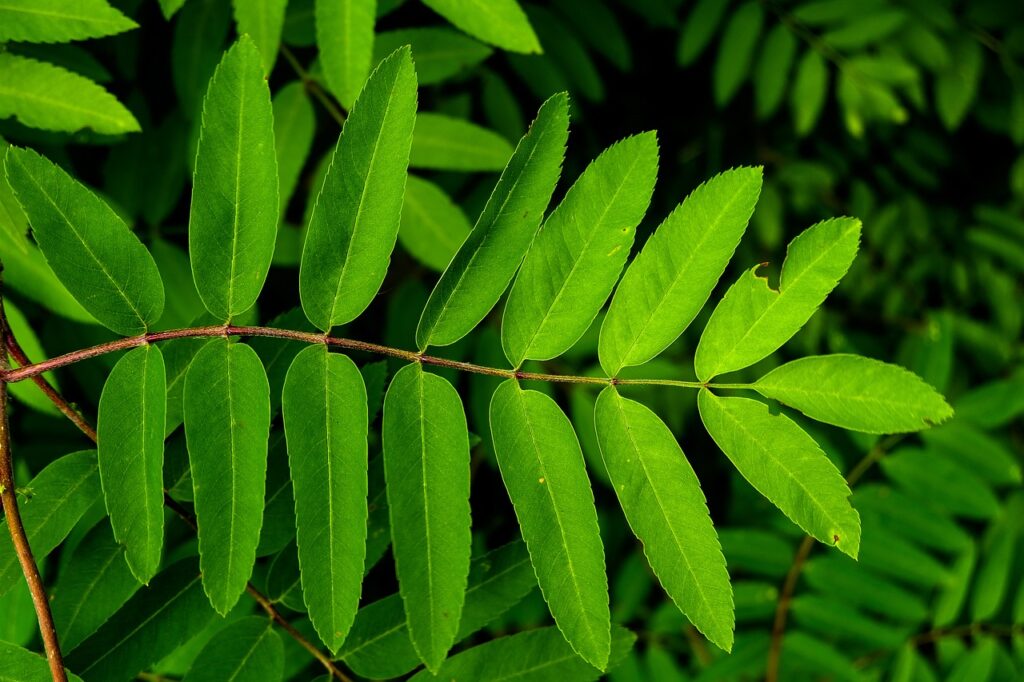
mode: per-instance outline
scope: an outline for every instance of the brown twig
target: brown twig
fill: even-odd
[[[0,499],[14,548],[30,591],[47,659],[54,682],[67,682],[61,650],[49,604],[49,600],[23,524],[18,504],[14,477],[9,428],[7,413],[8,387],[4,378],[0,375]],[[5,344],[5,325],[0,323],[0,374],[9,369]],[[0,270],[0,320],[5,320],[2,293],[2,270]]]
[[[249,582],[246,588],[247,593],[261,606],[271,619],[289,634],[301,646],[312,654],[325,668],[331,676],[343,682],[352,682],[350,678],[325,654],[320,650],[284,618],[269,599]],[[93,442],[97,441],[96,429],[65,400],[41,374],[34,374],[31,378],[41,389],[46,396]],[[21,366],[31,366],[32,363],[21,348],[2,315],[2,307],[0,307],[0,329],[5,332],[3,341]],[[192,530],[197,530],[197,523],[188,510],[164,492],[164,505],[176,513]],[[0,381],[0,391],[6,391],[6,382]],[[10,487],[13,492],[13,484]]]
[[[342,127],[345,122],[345,115],[330,96],[324,90],[319,80],[310,75],[287,46],[281,45],[281,53],[299,77],[307,91],[311,93],[324,107],[332,118]]]
[[[765,677],[766,682],[777,682],[781,656],[782,642],[785,632],[790,608],[799,578],[816,541],[810,536],[805,536],[798,547],[781,589],[774,616]],[[879,441],[850,471],[846,478],[847,484],[852,487],[893,445],[905,436],[895,435]]]
[[[250,337],[267,337],[316,344],[324,344],[343,349],[393,357],[412,362],[510,379],[564,383],[603,385],[655,385],[691,388],[751,388],[746,384],[719,384],[672,380],[644,379],[629,380],[600,377],[528,372],[520,370],[498,368],[433,356],[365,341],[270,327],[225,325],[177,329],[128,337],[71,352],[46,360],[29,364],[4,372],[6,382],[13,383],[35,377],[46,372],[106,354],[134,348],[149,343],[185,338],[241,336]]]

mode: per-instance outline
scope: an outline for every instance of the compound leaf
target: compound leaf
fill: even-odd
[[[332,652],[337,652],[347,634],[358,607],[365,559],[368,509],[367,444],[368,419],[366,391],[362,376],[355,364],[345,355],[329,353],[325,345],[304,348],[293,360],[284,383],[282,405],[290,469],[294,490],[298,555],[304,599],[312,622],[322,640]]]
[[[383,281],[399,228],[416,107],[416,78],[409,49],[405,47],[398,50],[380,64],[368,80],[346,121],[310,219],[301,259],[299,286],[302,307],[311,322],[324,331],[355,319],[369,305]]]
[[[244,590],[252,572],[263,518],[270,415],[269,384],[262,364],[252,347],[215,338],[203,346],[192,361],[186,375],[183,399],[186,440],[192,476],[204,589],[217,612],[224,615],[233,607]]]
[[[817,223],[790,242],[782,269],[779,290],[771,290],[766,279],[756,275],[759,266],[747,271],[732,285],[716,308],[702,334],[695,356],[696,374],[701,381],[707,381],[716,375],[748,367],[775,351],[799,331],[847,271],[857,253],[861,228],[861,221],[851,218],[836,218]]]
[[[640,403],[624,398],[611,386],[601,392],[595,408],[595,423],[602,456],[614,489],[633,532],[642,542],[651,567],[668,594],[702,633],[724,650],[730,650],[733,642],[734,616],[732,591],[725,562],[698,479],[671,432],[656,414]]]
[[[151,255],[115,212],[101,199],[63,170],[34,151],[11,147],[7,153],[5,166],[9,182],[30,220],[35,238],[47,262],[60,281],[83,307],[105,326],[116,332],[127,336],[141,333],[159,320],[164,308],[164,290],[158,269]]]
[[[264,76],[260,53],[250,37],[244,35],[224,55],[211,78],[203,103],[202,124],[195,163],[189,225],[189,250],[196,287],[206,307],[218,320],[226,321],[253,306],[264,284],[274,252],[279,216],[279,187],[270,91]]]
[[[510,362],[517,367],[526,359],[550,359],[564,352],[583,335],[615,286],[629,253],[637,227],[646,212],[657,175],[658,151],[655,133],[650,132],[624,139],[608,148],[586,169],[545,222],[525,259],[510,293],[502,321],[502,345]]]
[[[416,332],[416,344],[423,350],[432,345],[449,345],[467,335],[491,310],[507,287],[530,247],[559,177],[568,134],[568,95],[561,93],[553,96],[542,105],[534,122],[519,143],[489,198],[473,229],[449,264],[431,294],[420,318]]]
[[[663,222],[628,268],[616,291],[601,330],[599,350],[602,366],[609,376],[614,376],[622,367],[643,364],[658,355],[684,331],[706,302],[732,256],[745,230],[758,198],[762,182],[762,168],[736,168],[718,175],[696,188]]]
[[[571,424],[554,400],[537,391],[521,389],[515,380],[507,380],[496,389],[491,400],[490,422],[495,451],[502,477],[511,499],[544,597],[558,626],[573,649],[589,663],[603,670],[608,663],[610,647],[610,617],[604,555],[592,490],[586,473],[582,452]]]
[[[99,472],[106,506],[115,538],[125,546],[127,563],[140,583],[148,583],[158,570],[163,546],[163,467],[167,393],[166,370],[162,354],[158,347],[147,344],[124,355],[109,374],[100,398],[97,423]]]
[[[393,550],[400,591],[405,607],[411,639],[420,657],[430,670],[437,670],[456,639],[462,614],[469,571],[471,542],[469,497],[470,481],[468,429],[461,401],[457,392],[444,378],[425,372],[419,362],[402,368],[394,377],[386,394],[383,411],[382,434],[388,505],[390,510]]]
[[[748,482],[806,532],[825,544],[834,545],[853,558],[857,558],[860,542],[860,522],[858,514],[849,503],[850,490],[840,473],[810,436],[784,414],[773,415],[763,403],[747,398],[727,397],[722,399],[703,388],[699,393],[698,404],[701,418],[712,438]]]
[[[800,358],[774,369],[756,382],[753,387],[763,395],[795,408],[814,419],[847,429],[878,434],[918,431],[946,420],[953,412],[941,395],[917,376],[899,366],[860,356],[844,354]]]

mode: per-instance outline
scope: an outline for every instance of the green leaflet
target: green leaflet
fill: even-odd
[[[450,345],[468,334],[493,308],[516,272],[532,242],[559,177],[568,135],[568,95],[562,92],[546,100],[529,130],[521,140],[491,194],[472,231],[463,243],[431,293],[416,330],[416,343],[422,351],[431,345]]]
[[[651,567],[670,596],[696,627],[718,646],[727,651],[732,649],[734,621],[732,591],[724,558],[697,478],[671,432],[655,413],[640,403],[624,398],[611,386],[600,393],[595,410],[595,422],[602,455],[614,488],[630,526],[642,542]]]
[[[458,28],[483,41],[509,51],[525,53],[540,53],[542,49],[524,13],[516,0],[422,0],[426,5],[442,16]]]
[[[795,408],[812,418],[850,430],[881,434],[919,431],[946,420],[952,416],[952,410],[940,394],[916,375],[898,366],[855,355],[835,354],[801,358],[774,369],[755,383],[754,388],[763,395]]]
[[[138,580],[145,584],[157,573],[163,548],[163,467],[167,394],[166,369],[159,347],[147,344],[124,355],[109,374],[100,398],[98,414],[98,461],[104,497],[115,538],[125,546],[127,563]]]
[[[51,675],[48,661],[45,657],[16,645],[0,640],[0,682],[48,682],[53,679]],[[72,682],[82,682],[81,678],[71,673],[65,668],[68,678]]]
[[[73,4],[63,0],[4,0],[0,7],[0,43],[10,41],[51,43],[102,37],[137,28],[137,24],[103,0],[79,0]]]
[[[843,477],[810,436],[784,414],[772,415],[764,404],[748,398],[718,397],[703,388],[699,393],[698,402],[701,419],[714,441],[748,482],[806,532],[825,544],[834,545],[853,558],[857,558],[861,532],[859,516],[848,501],[850,491]]]
[[[186,0],[158,0],[163,15],[166,20],[170,20],[184,4]]]
[[[499,171],[506,167],[514,150],[505,138],[497,133],[464,120],[440,114],[425,112],[417,115],[409,161],[409,166],[416,168],[462,171]]]
[[[447,680],[472,680],[476,682],[502,682],[508,680],[529,680],[533,682],[588,682],[602,677],[601,670],[594,668],[576,654],[555,627],[545,627],[495,639],[464,651],[447,660],[437,673],[437,677]],[[631,631],[616,625],[611,632],[610,665],[619,662],[628,654],[636,638]],[[436,679],[425,670],[410,679],[420,682]]]
[[[580,447],[570,422],[552,399],[537,391],[521,389],[515,380],[507,380],[496,389],[491,400],[490,424],[501,475],[513,504],[542,592],[557,625],[573,649],[589,663],[603,670],[608,663],[610,650],[608,590],[603,547],[598,527],[596,510]]]
[[[409,175],[406,186],[398,238],[404,248],[420,262],[432,269],[443,272],[472,230],[461,208],[436,184],[413,175]]]
[[[764,19],[764,10],[757,0],[746,2],[733,12],[724,30],[713,72],[714,97],[717,107],[722,108],[731,101],[748,75],[755,49],[761,36]]]
[[[625,366],[640,365],[657,356],[685,330],[706,302],[732,256],[745,230],[758,198],[762,182],[762,168],[735,168],[716,176],[695,189],[662,223],[627,270],[615,293],[601,330],[599,352],[602,366],[609,376],[614,376]]]
[[[375,37],[374,50],[374,61],[378,62],[396,49],[407,44],[411,46],[420,85],[436,84],[458,74],[487,59],[494,52],[491,48],[450,28],[430,28],[404,29],[377,33]]]
[[[692,9],[683,25],[677,52],[677,60],[681,66],[688,66],[698,58],[716,34],[719,25],[727,12],[729,5],[718,0],[699,0]]]
[[[175,22],[173,41],[171,52],[172,80],[181,105],[182,114],[190,119],[198,117],[201,113],[202,103],[210,79],[223,55],[222,51],[230,29],[231,19],[231,8],[229,3],[222,0],[195,0],[185,5]],[[194,159],[190,159],[189,167],[194,167]]]
[[[790,105],[792,110],[795,130],[798,136],[803,136],[813,130],[824,107],[828,93],[829,71],[823,56],[813,49],[806,49],[798,64],[790,95]]]
[[[158,270],[152,257],[138,239],[106,203],[56,165],[33,151],[11,147],[7,152],[5,166],[8,179],[31,222],[34,236],[50,267],[61,282],[82,306],[106,327],[125,336],[142,333],[160,318],[164,305],[164,288]]]
[[[114,135],[140,131],[140,126],[130,111],[105,89],[86,77],[52,64],[4,52],[0,54],[0,71],[4,76],[0,86],[0,119],[13,116],[26,126],[54,131],[75,132],[89,127],[99,133]]]
[[[879,464],[887,476],[917,500],[941,500],[942,506],[948,514],[970,518],[985,519],[994,517],[1000,509],[999,501],[995,493],[978,475],[973,468],[968,468],[953,460],[930,451],[916,448],[904,447],[890,454]]]
[[[419,660],[410,638],[400,595],[395,594],[372,603],[360,609],[340,657],[356,674],[373,679],[388,679],[402,676],[418,666]],[[537,584],[525,545],[519,541],[515,541],[472,560],[463,612],[456,641],[465,639],[518,603]]]
[[[275,145],[278,166],[281,210],[286,211],[288,202],[298,183],[302,169],[308,159],[313,142],[316,127],[315,112],[312,104],[301,81],[294,81],[277,91],[272,101]]]
[[[780,23],[769,31],[761,46],[761,51],[754,66],[753,81],[757,116],[761,119],[766,119],[776,111],[781,103],[789,82],[791,70],[798,46],[797,40],[787,25]]]
[[[717,375],[747,367],[774,352],[799,331],[845,274],[857,253],[861,226],[860,221],[852,218],[836,218],[817,223],[790,242],[782,269],[779,290],[770,289],[767,279],[756,276],[759,266],[747,271],[732,285],[716,308],[702,334],[695,356],[695,370],[700,381],[707,381]]]
[[[218,320],[225,321],[249,309],[259,296],[272,260],[279,216],[279,192],[271,100],[258,49],[248,36],[244,35],[224,55],[211,78],[203,103],[202,124],[195,162],[189,224],[189,250],[196,287],[206,307]]]
[[[416,77],[408,48],[401,48],[381,63],[367,81],[345,124],[311,216],[301,259],[299,285],[302,307],[310,321],[325,332],[358,317],[373,299],[383,281],[398,232],[416,105]]]
[[[278,682],[282,679],[284,666],[284,646],[281,638],[275,630],[273,621],[261,616],[249,616],[229,624],[212,637],[196,658],[182,682],[221,682],[228,680],[235,682]]]
[[[368,479],[367,474],[367,396],[362,376],[354,363],[345,355],[329,353],[325,345],[304,348],[292,361],[283,388],[282,406],[290,469],[294,490],[298,554],[304,598],[311,619],[322,640],[333,653],[337,652],[347,634],[358,607],[366,553]]]
[[[382,434],[388,502],[391,522],[393,550],[401,595],[405,605],[410,635],[417,652],[429,669],[436,670],[455,641],[463,608],[470,564],[470,515],[469,500],[470,480],[468,431],[461,401],[455,389],[443,378],[425,372],[419,363],[404,366],[394,377],[386,394],[383,413]]]
[[[62,647],[69,652],[94,632],[128,600],[140,587],[124,558],[124,548],[115,541],[109,523],[101,522],[90,531],[76,548],[61,574],[51,599],[51,608]]]
[[[658,155],[656,136],[651,132],[627,138],[611,146],[589,165],[545,222],[525,259],[510,293],[502,321],[502,344],[509,361],[517,368],[526,359],[546,360],[557,356],[573,345],[587,330],[614,287],[629,254],[637,226],[646,212],[657,175]]]
[[[186,375],[183,397],[185,432],[193,483],[196,516],[199,529],[199,547],[204,588],[214,608],[222,615],[230,611],[245,588],[252,571],[263,517],[270,414],[268,381],[260,359],[249,346],[215,338],[204,346],[192,361]]]
[[[216,616],[203,593],[199,569],[193,557],[178,562],[158,574],[151,584],[138,592],[94,634],[66,656],[67,665],[88,680],[128,680],[168,655],[215,620]]]
[[[64,540],[82,516],[101,496],[95,451],[87,450],[63,456],[46,467],[25,487],[33,493],[31,497],[19,501],[22,521],[36,560],[41,561]],[[7,526],[4,520],[0,525],[0,596],[4,595],[16,582],[22,579],[20,568]]]
[[[316,41],[325,78],[328,86],[346,109],[351,108],[356,100],[370,71],[373,53],[374,31],[377,4],[377,0],[315,0]]]
[[[232,0],[238,35],[248,34],[252,38],[259,50],[264,68],[264,73],[270,75],[276,60],[281,37],[287,0]]]

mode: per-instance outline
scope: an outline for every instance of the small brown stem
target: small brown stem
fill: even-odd
[[[292,51],[286,45],[281,45],[281,52],[289,64],[299,77],[307,91],[311,93],[321,104],[333,119],[342,127],[345,122],[345,115],[329,95],[325,92],[318,79],[311,76],[298,60]]]
[[[56,682],[67,682],[61,650],[49,604],[49,600],[22,521],[17,499],[7,411],[8,397],[8,386],[6,380],[0,375],[0,500],[14,548],[30,591],[52,678]],[[2,287],[2,272],[0,272],[0,373],[9,369],[6,348],[6,318],[3,310]]]

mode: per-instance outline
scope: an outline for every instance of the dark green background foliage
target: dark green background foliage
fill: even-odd
[[[995,682],[1024,679],[1024,344],[1024,4],[1002,0],[511,0],[8,0],[0,4],[0,245],[6,325],[31,363],[142,332],[231,324],[285,328],[303,343],[240,333],[240,342],[181,337],[69,364],[42,375],[98,429],[99,451],[28,378],[9,384],[17,499],[46,585],[68,670],[86,680],[323,680],[325,672],[356,679],[559,680],[867,680]],[[32,603],[3,522],[0,544],[0,679],[49,680]],[[327,352],[318,333],[401,350]],[[570,382],[508,379],[509,369],[576,378]],[[501,372],[459,372],[456,360]],[[421,350],[441,360],[409,363]]]

